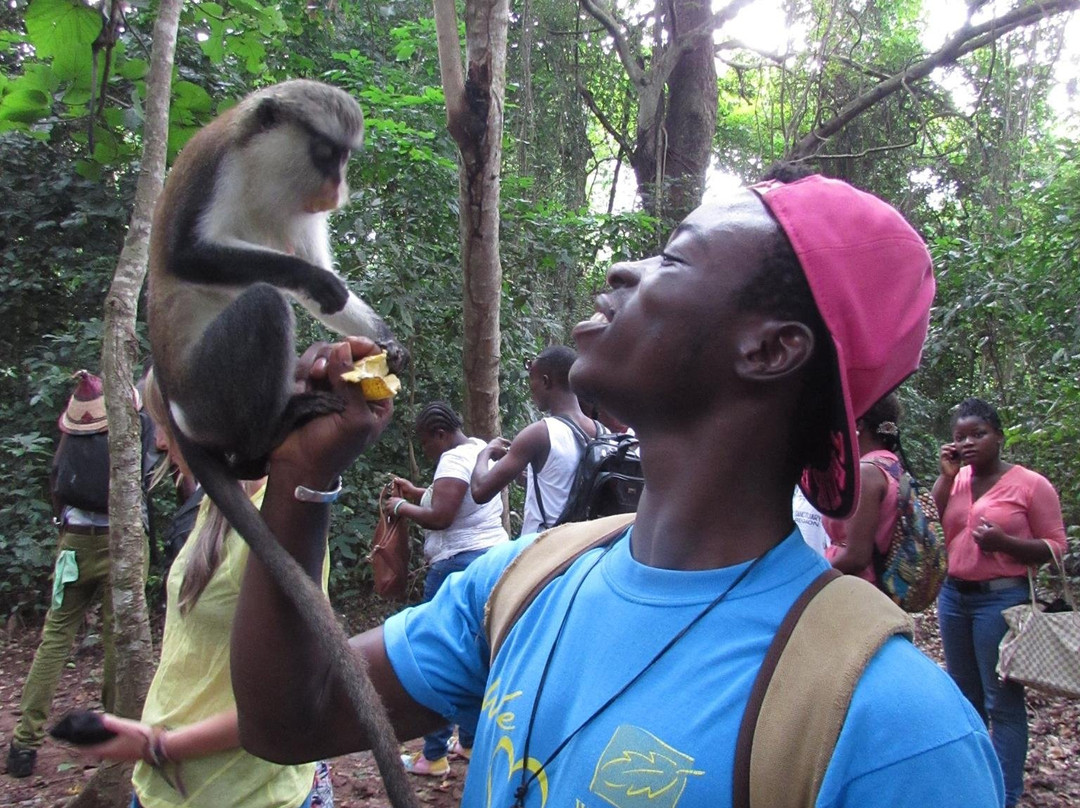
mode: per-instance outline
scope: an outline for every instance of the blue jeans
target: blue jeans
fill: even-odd
[[[1024,768],[1028,742],[1028,728],[1024,689],[1019,683],[1001,681],[996,673],[999,643],[1008,629],[1001,610],[1029,601],[1029,588],[1024,585],[987,593],[961,593],[947,580],[942,588],[938,601],[938,615],[947,671],[965,696],[973,705],[988,727],[992,743],[1003,771],[1007,806],[1014,806],[1023,792]]]
[[[425,577],[423,592],[423,602],[430,601],[450,574],[463,570],[471,563],[484,554],[485,550],[462,552],[432,564]],[[453,733],[453,725],[449,725],[424,736],[423,756],[430,761],[441,759],[447,755],[448,745]],[[476,734],[473,729],[459,727],[459,742],[463,748],[471,748]]]

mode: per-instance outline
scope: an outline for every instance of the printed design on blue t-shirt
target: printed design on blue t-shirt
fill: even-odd
[[[623,725],[617,728],[598,762],[590,787],[591,792],[617,808],[675,808],[691,776],[703,776],[706,772],[693,768],[694,758],[676,750],[645,730],[631,725]]]
[[[590,792],[616,808],[676,808],[691,776],[703,776],[705,771],[693,768],[694,758],[675,749],[644,729],[630,725],[621,725],[616,729],[597,762],[589,788]],[[498,739],[494,745],[487,769],[486,806],[493,808],[494,794],[505,794],[508,790],[503,782],[518,781],[523,770],[534,774],[530,789],[535,789],[541,808],[546,808],[549,794],[548,774],[541,761],[531,756],[526,760],[511,734],[516,728],[516,713],[506,706],[523,694],[518,690],[500,693],[501,679],[497,679],[487,687],[482,707],[485,718],[497,728]]]

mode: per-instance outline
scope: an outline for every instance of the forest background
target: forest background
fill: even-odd
[[[387,320],[414,356],[391,428],[351,471],[332,526],[334,600],[367,595],[371,577],[366,563],[379,488],[394,473],[422,482],[432,471],[418,464],[410,423],[421,406],[442,397],[465,411],[474,432],[512,434],[534,418],[522,362],[550,343],[569,343],[569,328],[587,315],[610,262],[653,253],[677,219],[702,199],[754,179],[776,160],[795,159],[894,201],[924,235],[934,256],[939,288],[922,369],[902,387],[904,446],[919,478],[932,482],[951,407],[971,394],[999,405],[1006,425],[1008,458],[1039,470],[1057,486],[1073,542],[1080,531],[1080,130],[1078,81],[1076,1],[976,3],[910,0],[735,0],[709,11],[685,0],[657,4],[526,0],[506,9],[505,85],[490,96],[500,106],[497,299],[479,302],[498,314],[495,419],[476,411],[465,335],[459,144],[449,129],[431,2],[344,0],[328,4],[236,0],[182,5],[175,55],[168,139],[170,159],[197,128],[250,89],[293,77],[320,78],[358,97],[367,119],[366,147],[350,164],[351,204],[332,219],[338,268]],[[54,553],[46,474],[74,370],[102,368],[104,303],[128,229],[138,176],[156,2],[88,6],[81,0],[11,0],[0,9],[0,571],[0,615],[25,619],[39,615]],[[479,12],[500,13],[498,3],[468,0],[463,34]],[[155,495],[160,524],[175,505],[168,491]],[[301,342],[326,337],[302,315]],[[149,355],[139,312],[137,364]],[[160,566],[154,565],[150,587],[160,587]]]

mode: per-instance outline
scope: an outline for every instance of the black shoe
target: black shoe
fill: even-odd
[[[12,743],[9,748],[7,759],[7,773],[13,777],[24,778],[32,774],[35,766],[37,754],[37,749],[19,747]]]

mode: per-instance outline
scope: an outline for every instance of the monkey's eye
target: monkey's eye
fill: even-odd
[[[312,146],[312,154],[314,161],[318,164],[326,163],[332,160],[334,156],[335,147],[327,141],[323,140],[316,140]]]

